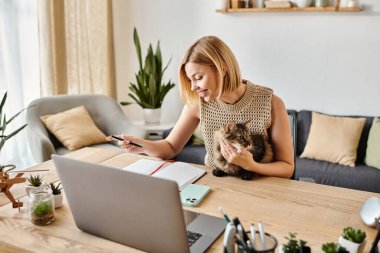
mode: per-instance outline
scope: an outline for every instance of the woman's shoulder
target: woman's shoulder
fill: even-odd
[[[243,80],[243,83],[247,84],[248,89],[252,89],[251,90],[256,92],[257,93],[273,94],[273,90],[270,88],[260,84],[256,84],[251,82],[247,80]]]

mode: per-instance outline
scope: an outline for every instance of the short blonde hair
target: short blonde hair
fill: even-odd
[[[180,64],[179,71],[180,91],[181,99],[188,104],[193,104],[198,102],[199,100],[197,93],[191,90],[191,82],[186,75],[185,69],[185,65],[190,62],[215,67],[218,73],[220,82],[219,84],[220,90],[219,88],[218,98],[224,93],[233,91],[241,84],[242,80],[239,65],[234,55],[229,47],[220,39],[214,36],[206,36],[199,39],[186,50]]]

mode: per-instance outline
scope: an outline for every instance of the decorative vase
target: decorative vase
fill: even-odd
[[[346,248],[346,250],[350,253],[362,253],[364,249],[366,242],[366,238],[361,244],[353,242],[346,239],[341,236],[340,236],[338,240],[338,242],[342,247]]]
[[[315,7],[326,7],[328,5],[328,1],[326,0],[315,0]]]
[[[63,206],[63,194],[61,193],[62,194],[54,195],[53,194],[54,198],[54,204],[55,208],[59,208]]]
[[[144,115],[144,117],[145,123],[149,124],[156,123],[160,122],[161,114],[161,108],[151,109],[145,108],[143,109]]]

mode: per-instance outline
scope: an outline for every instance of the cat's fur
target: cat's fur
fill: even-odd
[[[248,171],[238,166],[231,164],[225,159],[221,153],[220,137],[223,137],[237,149],[243,149],[247,150],[253,154],[253,159],[257,162],[271,162],[273,159],[273,154],[271,145],[265,139],[263,135],[250,132],[247,126],[251,121],[246,121],[248,122],[242,123],[229,122],[225,125],[215,132],[214,139],[214,163],[216,164],[217,168],[212,171],[213,175],[218,177],[228,175],[240,176],[242,180],[250,180],[255,174],[254,172]]]

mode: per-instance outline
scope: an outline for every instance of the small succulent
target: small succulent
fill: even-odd
[[[61,185],[61,183],[58,183],[58,185],[53,184],[55,183],[50,183],[49,188],[52,190],[52,194],[55,195],[60,195],[61,193],[62,187],[60,187]]]
[[[301,252],[301,248],[304,247],[306,247],[306,241],[299,239],[301,240],[297,240],[296,237],[297,233],[289,233],[289,237],[286,237],[284,238],[288,240],[287,244],[283,244],[283,249],[284,253],[297,253]]]
[[[42,185],[42,176],[41,176],[37,174],[36,176],[30,175],[29,179],[28,177],[27,179],[31,186],[38,187]]]
[[[359,244],[363,242],[366,237],[366,233],[358,229],[351,227],[347,227],[343,229],[343,233],[342,234],[343,238],[350,241],[355,243],[359,243]]]
[[[52,204],[51,204],[47,202],[41,202],[35,207],[33,211],[33,215],[40,216],[45,215],[51,212],[52,212],[53,208]]]
[[[332,243],[326,243],[322,245],[322,251],[326,253],[349,253],[345,248],[341,246],[337,243],[336,243],[330,242]]]

